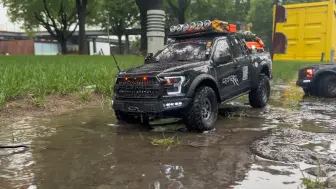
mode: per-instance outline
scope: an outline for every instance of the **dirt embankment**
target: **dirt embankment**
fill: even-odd
[[[4,105],[0,106],[0,124],[5,123],[9,123],[14,121],[19,120],[25,117],[33,117],[49,115],[59,115],[63,114],[79,109],[87,107],[101,104],[105,102],[103,97],[100,95],[95,93],[90,95],[90,97],[84,101],[80,96],[76,94],[64,95],[51,95],[46,97],[44,101],[43,105],[39,105],[37,102],[32,99],[26,98],[20,99],[13,101],[8,102]]]

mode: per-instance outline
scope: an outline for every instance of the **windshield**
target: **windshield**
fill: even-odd
[[[202,61],[206,60],[206,51],[207,43],[211,41],[205,40],[188,40],[190,41],[177,42],[170,44],[166,47],[160,52],[159,52],[154,56],[154,60],[159,61],[160,61],[164,60],[169,62],[178,61],[191,61],[193,60]]]

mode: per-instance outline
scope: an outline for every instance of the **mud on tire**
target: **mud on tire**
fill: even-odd
[[[249,101],[250,105],[254,108],[262,108],[266,106],[269,100],[270,94],[270,86],[269,79],[267,76],[263,75],[261,75],[259,85],[258,84],[257,88],[251,90],[249,94]]]
[[[218,104],[217,97],[214,91],[211,87],[205,86],[200,86],[202,87],[198,88],[193,98],[193,100],[189,107],[187,108],[186,113],[184,117],[184,121],[187,129],[190,131],[200,132],[212,130],[214,127],[216,120],[217,122],[218,110]]]
[[[334,98],[336,97],[336,76],[334,75],[328,75],[322,78],[321,78],[318,84],[319,97]]]

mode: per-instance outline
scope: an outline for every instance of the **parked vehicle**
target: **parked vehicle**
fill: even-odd
[[[310,95],[319,97],[334,98],[336,97],[336,64],[318,64],[306,67],[303,68],[298,71],[298,79],[296,83],[296,85],[301,87],[306,95]]]
[[[256,53],[251,53],[248,48],[244,39],[236,31],[236,26],[223,21],[216,20],[212,21],[207,21],[175,26],[170,27],[171,32],[169,36],[170,42],[161,50],[154,55],[150,54],[146,57],[144,65],[128,69],[119,73],[114,87],[113,106],[117,120],[127,122],[140,122],[147,125],[150,120],[166,117],[178,117],[183,119],[188,130],[199,132],[213,129],[217,118],[219,105],[248,93],[250,105],[255,108],[262,108],[267,105],[271,90],[269,81],[272,77],[272,61],[268,52],[260,51]]]

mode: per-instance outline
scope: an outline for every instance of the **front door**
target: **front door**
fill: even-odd
[[[216,45],[213,58],[215,62],[216,66],[217,79],[222,99],[227,99],[231,97],[235,94],[236,90],[236,89],[239,85],[239,79],[237,73],[238,68],[239,66],[237,62],[237,60],[233,59],[226,61],[223,62],[219,62],[220,57],[227,55],[231,55],[230,50],[231,52],[230,47],[228,41],[225,39],[222,39],[218,40]]]

